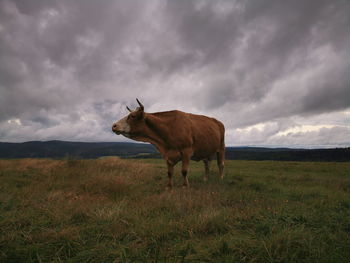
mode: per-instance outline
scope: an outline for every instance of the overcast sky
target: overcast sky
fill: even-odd
[[[296,0],[290,1],[270,0],[224,1],[196,0],[122,0],[118,1],[106,0],[0,0],[0,141],[17,142],[33,140],[106,141],[127,141],[124,137],[114,135],[111,130],[112,123],[127,114],[125,106],[136,107],[136,96],[144,104],[146,112],[166,111],[174,109],[212,116],[222,121],[226,127],[226,144],[234,146],[241,145],[303,147],[341,147],[350,146],[350,0]]]

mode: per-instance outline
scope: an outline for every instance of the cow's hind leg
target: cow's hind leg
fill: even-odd
[[[204,181],[207,181],[208,179],[210,168],[210,160],[203,160],[205,167]]]
[[[218,153],[217,151],[217,164],[219,169],[219,173],[222,180],[224,176],[224,169],[225,153],[225,149],[221,149]]]

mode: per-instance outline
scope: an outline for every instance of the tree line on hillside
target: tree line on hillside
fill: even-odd
[[[87,158],[97,158],[105,156],[118,156],[122,158],[160,158],[161,156],[154,146],[149,144],[135,143],[107,142],[90,143],[82,142],[50,141],[43,142],[39,141],[33,141],[22,143],[0,143],[0,158]],[[233,160],[265,160],[288,161],[337,161],[345,162],[350,161],[350,148],[316,149],[299,149],[277,148],[243,147],[226,147],[226,159]]]

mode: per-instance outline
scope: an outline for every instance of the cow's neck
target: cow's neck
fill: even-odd
[[[145,119],[146,129],[142,135],[138,135],[135,139],[140,141],[152,143],[163,155],[166,147],[166,140],[165,135],[167,132],[168,127],[167,126],[162,119],[149,113],[145,113]]]

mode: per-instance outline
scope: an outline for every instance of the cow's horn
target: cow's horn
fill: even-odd
[[[126,107],[129,112],[133,112],[132,111],[127,105]]]
[[[136,99],[139,105],[141,110],[144,110],[144,107],[136,97]]]

